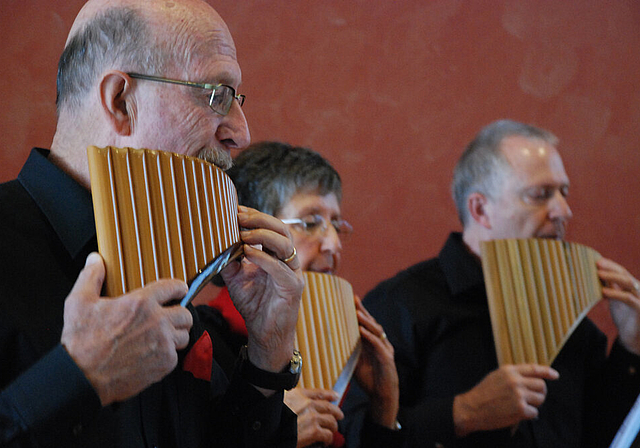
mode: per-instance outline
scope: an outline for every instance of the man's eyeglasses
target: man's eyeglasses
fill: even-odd
[[[223,84],[218,84],[198,83],[194,82],[169,79],[155,76],[132,73],[126,73],[132,78],[158,82],[168,83],[204,89],[205,90],[211,90],[209,105],[213,111],[226,117],[235,98],[241,107],[244,104],[245,96],[237,93],[233,87]]]
[[[321,215],[315,214],[300,218],[282,219],[282,223],[298,226],[307,233],[312,236],[324,236],[328,229],[329,224],[325,218]],[[331,219],[330,223],[334,228],[337,234],[341,237],[345,237],[353,232],[353,228],[345,219]]]

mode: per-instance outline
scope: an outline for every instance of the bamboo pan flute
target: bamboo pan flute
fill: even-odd
[[[87,148],[98,245],[106,267],[105,293],[110,296],[117,296],[161,278],[174,278],[190,281],[210,262],[226,255],[225,262],[237,255],[240,242],[237,214],[238,202],[236,190],[229,177],[211,163],[192,157],[154,150],[109,147],[99,148],[94,146]]]
[[[499,364],[532,363],[550,365],[581,320],[601,297],[601,284],[597,275],[596,262],[601,256],[595,250],[579,244],[547,239],[507,239],[481,242],[481,255],[493,332]]]
[[[300,350],[303,357],[302,371],[298,387],[311,388],[332,389],[342,396],[355,368],[361,350],[358,324],[352,287],[347,281],[337,276],[313,272],[304,272],[305,282],[296,330],[296,345]]]

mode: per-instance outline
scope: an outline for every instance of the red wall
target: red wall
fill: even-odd
[[[560,148],[572,183],[570,203],[575,215],[568,239],[588,244],[640,276],[640,174],[640,3],[634,0],[492,1],[468,0],[339,1],[291,0],[228,0],[212,2],[227,22],[236,40],[244,81],[241,91],[247,95],[245,110],[254,140],[278,139],[320,150],[336,167],[344,179],[344,214],[357,231],[346,244],[342,273],[361,295],[381,280],[418,261],[436,254],[450,230],[459,228],[449,193],[450,174],[459,154],[478,129],[494,119],[506,117],[536,124],[554,131],[561,139]],[[48,146],[54,131],[55,67],[68,30],[83,1],[2,0],[0,30],[0,96],[3,108],[0,118],[0,181],[14,177],[32,145]]]

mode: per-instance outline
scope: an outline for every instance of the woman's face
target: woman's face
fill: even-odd
[[[302,264],[302,270],[328,273],[332,274],[336,272],[340,262],[342,248],[339,231],[336,227],[341,220],[340,207],[339,201],[333,192],[323,196],[314,192],[300,192],[293,195],[276,216],[280,219],[301,219],[305,224],[289,224],[294,244],[299,258]]]

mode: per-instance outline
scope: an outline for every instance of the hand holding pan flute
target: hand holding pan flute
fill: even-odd
[[[248,335],[247,349],[249,358],[256,367],[273,372],[279,372],[289,363],[293,350],[294,335],[303,283],[299,260],[295,257],[287,260],[295,250],[286,226],[278,219],[250,208],[240,206],[238,216],[239,224],[242,229],[241,238],[244,243],[244,259],[230,263],[221,273],[234,304],[244,319],[247,327]]]

